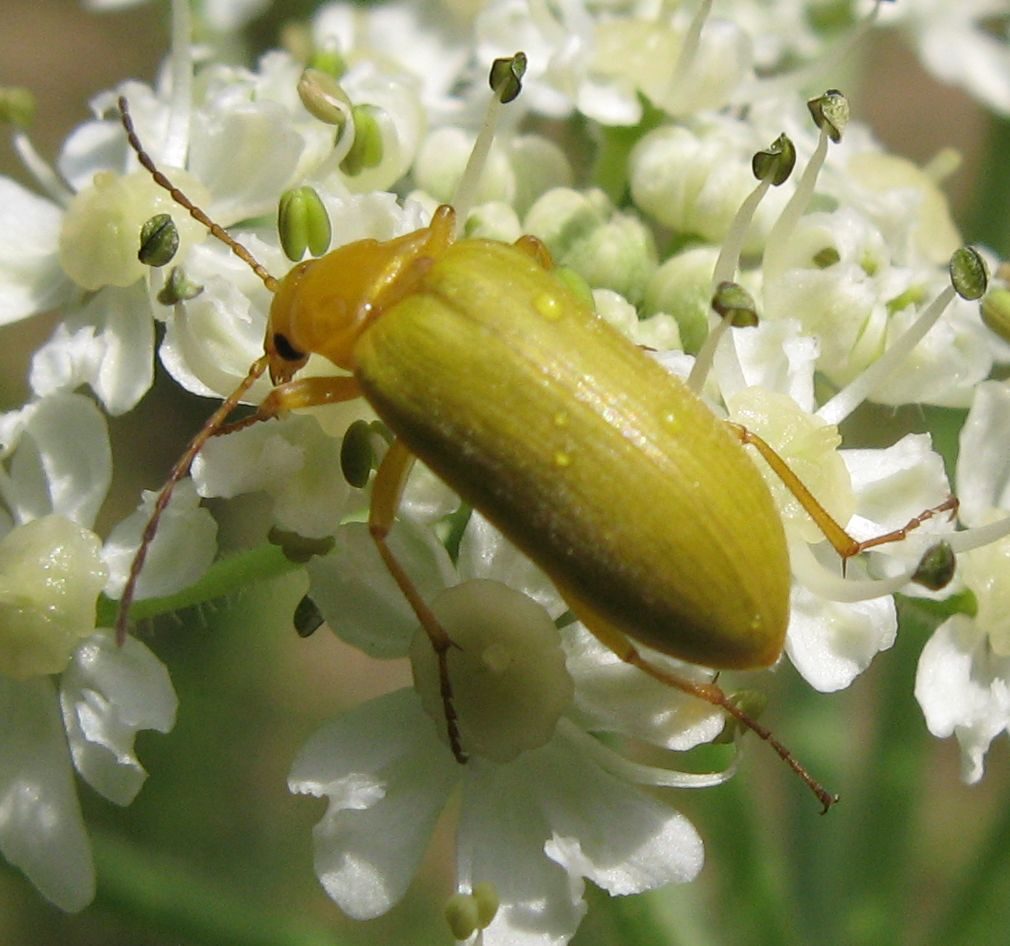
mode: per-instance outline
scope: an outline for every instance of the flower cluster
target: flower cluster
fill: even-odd
[[[1010,350],[979,318],[986,252],[964,251],[941,189],[944,167],[921,168],[884,150],[834,90],[806,103],[799,90],[878,20],[909,32],[935,67],[1007,110],[1010,90],[985,71],[1004,61],[978,23],[1000,4],[872,3],[843,29],[820,29],[801,4],[489,1],[467,22],[436,4],[326,5],[289,43],[247,67],[193,61],[186,2],[174,2],[176,44],[155,87],[129,81],[93,101],[94,117],[71,134],[53,170],[18,127],[13,140],[40,193],[0,178],[0,215],[17,241],[0,246],[0,319],[7,323],[58,306],[63,319],[30,361],[31,403],[0,418],[0,705],[0,849],[60,908],[78,910],[91,899],[95,880],[70,769],[118,804],[131,802],[145,775],[131,748],[137,729],[170,729],[176,700],[164,666],[134,638],[119,649],[95,611],[121,595],[154,497],[101,540],[92,529],[112,476],[105,417],[131,411],[151,386],[155,356],[185,390],[227,398],[261,355],[271,296],[265,280],[195,220],[135,160],[115,106],[125,96],[142,146],[170,181],[277,277],[302,255],[364,239],[385,240],[425,227],[439,203],[456,204],[466,238],[538,237],[605,318],[702,398],[715,414],[763,439],[816,498],[816,510],[755,454],[783,521],[793,577],[785,654],[809,685],[822,693],[846,688],[897,636],[896,592],[956,603],[922,652],[915,692],[932,733],[961,741],[967,780],[979,779],[990,740],[1010,726],[1010,589],[1009,390],[991,378]],[[455,864],[454,936],[496,944],[566,943],[585,912],[584,880],[621,895],[694,879],[703,864],[702,840],[690,821],[649,788],[717,785],[733,770],[698,776],[634,760],[629,747],[644,743],[665,760],[720,736],[723,711],[633,669],[584,628],[546,576],[424,468],[413,472],[388,547],[453,643],[441,663],[364,523],[389,435],[363,400],[296,411],[207,442],[163,517],[136,590],[138,599],[163,597],[214,574],[215,526],[198,498],[266,493],[277,543],[305,561],[312,603],[335,634],[373,657],[409,659],[415,682],[333,719],[293,755],[290,789],[329,799],[315,834],[316,871],[327,893],[352,918],[378,917],[405,893],[448,797],[461,793]],[[961,532],[950,521],[952,487],[928,434],[909,434],[887,448],[856,447],[866,405],[933,404],[967,410],[957,471]],[[520,47],[530,61],[521,96],[503,110],[494,142],[478,130],[485,117],[487,63]],[[942,537],[960,557],[953,582],[923,577],[923,561]],[[664,672],[709,685],[712,671],[649,653]],[[939,60],[934,50],[940,28],[979,54]],[[254,3],[215,6],[218,30],[242,21]],[[299,378],[337,376],[341,369],[314,354]],[[449,745],[445,676],[466,765]],[[170,214],[168,267],[161,264],[162,214]],[[840,574],[845,541],[866,544]],[[255,404],[270,391],[262,379],[246,395]],[[490,145],[478,179],[469,160]]]

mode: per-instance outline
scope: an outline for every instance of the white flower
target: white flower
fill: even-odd
[[[208,0],[199,6],[198,11],[202,24],[214,31],[222,33],[234,32],[262,13],[269,6],[270,0]],[[84,0],[84,4],[87,8],[101,12],[123,9],[143,3],[148,0]]]
[[[955,614],[939,626],[921,653],[914,690],[931,732],[942,739],[955,734],[962,750],[962,772],[965,782],[977,782],[983,775],[985,755],[993,738],[1010,730],[1010,540],[1005,536],[995,542],[963,553],[958,558],[960,580],[975,599],[975,614]],[[1010,504],[1010,465],[1007,461],[1006,439],[1010,434],[1010,393],[1004,383],[993,381],[980,385],[961,434],[957,482],[962,502],[960,516],[965,525],[977,528],[1005,517]]]
[[[363,7],[357,4],[343,2],[324,4],[313,17],[313,34],[317,46],[324,51],[333,50],[343,57],[349,57],[352,68],[355,62],[366,59],[380,62],[391,71],[397,70],[421,85],[421,97],[429,116],[447,115],[458,111],[458,103],[451,91],[467,63],[468,53],[459,33],[454,28],[454,11],[442,0],[412,0],[412,2],[387,2]],[[409,42],[390,43],[390,37],[409,37]]]
[[[528,93],[524,93],[527,106],[553,116],[565,115],[573,108],[603,125],[636,125],[643,116],[642,96],[672,115],[719,108],[732,101],[732,92],[751,75],[750,37],[730,19],[708,18],[697,37],[692,34],[690,18],[679,9],[672,14],[662,5],[643,3],[611,4],[564,4],[552,6],[520,0],[497,0],[480,11],[476,24],[478,58],[483,61],[510,54],[518,47],[526,51],[530,64]]]
[[[496,918],[483,933],[485,944],[545,944],[567,942],[585,911],[582,895],[585,877],[614,894],[626,894],[693,879],[702,864],[701,840],[685,817],[640,790],[639,784],[693,784],[692,777],[632,764],[587,734],[605,730],[645,739],[667,748],[684,749],[713,738],[723,725],[719,713],[707,704],[673,692],[627,665],[574,624],[558,633],[550,616],[565,609],[544,576],[475,513],[460,545],[459,576],[482,573],[459,583],[444,550],[428,530],[401,520],[392,532],[391,545],[458,646],[447,658],[465,765],[458,764],[450,751],[435,657],[431,645],[385,569],[363,523],[341,527],[333,554],[309,564],[312,597],[340,635],[375,656],[411,656],[416,686],[376,699],[330,722],[312,737],[292,766],[291,790],[330,798],[328,811],[315,830],[316,870],[328,894],[352,917],[369,918],[385,912],[403,895],[453,788],[462,785],[462,806],[457,833],[457,888],[469,892],[477,883],[492,883],[502,903]]]
[[[55,395],[0,418],[0,440],[7,469],[0,472],[0,494],[7,512],[0,511],[0,822],[0,850],[56,905],[67,911],[82,909],[94,896],[94,866],[73,783],[73,769],[104,797],[123,806],[133,800],[147,775],[133,752],[134,735],[141,729],[169,730],[174,723],[176,700],[166,669],[143,644],[131,639],[118,648],[109,630],[95,627],[96,601],[110,574],[99,539],[90,528],[110,482],[111,464],[105,421],[91,402],[80,395]],[[202,544],[190,529],[191,548],[199,557]]]
[[[0,321],[14,321],[63,302],[65,317],[50,340],[35,354],[30,375],[34,392],[42,396],[88,384],[111,414],[131,409],[152,384],[155,319],[175,323],[168,308],[155,299],[168,274],[142,265],[137,258],[141,225],[158,213],[169,213],[178,227],[181,245],[173,261],[203,291],[200,306],[231,312],[229,328],[239,338],[242,320],[256,324],[267,303],[267,293],[252,275],[239,276],[224,247],[211,248],[209,260],[199,254],[207,233],[135,161],[119,124],[114,93],[103,93],[92,102],[97,119],[81,126],[68,139],[58,162],[59,176],[42,163],[21,131],[14,135],[20,151],[50,199],[39,198],[11,181],[0,179],[7,242],[0,242]],[[266,54],[256,71],[213,65],[197,74],[189,94],[189,49],[174,50],[170,72],[156,90],[131,81],[116,90],[127,98],[139,137],[154,160],[193,201],[225,228],[275,212],[279,195],[290,185],[310,180],[336,197],[390,187],[412,163],[424,125],[424,115],[411,78],[362,56],[340,80],[352,103],[373,106],[382,138],[381,161],[352,176],[338,168],[351,140],[348,134],[334,148],[334,129],[311,117],[298,99],[297,86],[302,65],[283,52]],[[165,362],[182,383],[205,394],[208,386],[189,365],[215,337],[194,339],[188,352],[173,332]],[[284,272],[273,234],[270,248],[241,234],[274,272]]]
[[[881,23],[895,25],[914,45],[924,66],[942,81],[960,86],[985,105],[1004,114],[1010,113],[1010,48],[1007,41],[1007,29],[1010,7],[1005,0],[964,0],[953,4],[938,0],[903,0],[899,3],[883,5]],[[991,29],[993,22],[999,28]]]

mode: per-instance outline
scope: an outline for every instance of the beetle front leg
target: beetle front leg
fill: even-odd
[[[386,567],[404,595],[429,638],[437,657],[441,695],[451,749],[458,763],[466,763],[467,756],[462,747],[447,665],[447,651],[455,645],[390,548],[387,540],[411,470],[416,459],[401,441],[397,438],[392,444],[380,464],[373,484],[371,504],[369,512],[369,530]]]
[[[842,558],[843,563],[866,549],[906,539],[908,533],[940,513],[948,513],[951,518],[955,515],[959,504],[956,497],[950,496],[943,502],[927,510],[910,520],[905,526],[863,541],[856,540],[829,514],[786,462],[766,441],[743,426],[727,420],[727,424],[743,444],[754,446],[765,461],[808,513],[826,538]]]
[[[352,376],[335,376],[298,379],[276,386],[258,406],[256,412],[241,419],[217,426],[212,435],[216,437],[231,434],[294,409],[348,401],[362,396],[360,387]]]

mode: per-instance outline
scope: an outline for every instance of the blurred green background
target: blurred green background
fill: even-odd
[[[291,757],[317,725],[340,710],[409,681],[407,666],[371,661],[325,632],[300,642],[289,625],[303,586],[290,576],[215,609],[142,629],[146,640],[170,667],[181,701],[178,725],[168,736],[143,734],[138,751],[152,777],[133,806],[120,811],[79,786],[99,870],[99,897],[85,912],[71,917],[47,905],[21,875],[0,862],[0,945],[5,946],[315,946],[343,944],[451,942],[440,913],[451,886],[451,824],[443,823],[408,898],[387,916],[371,923],[348,922],[322,892],[312,870],[311,829],[324,803],[286,792]],[[707,864],[698,883],[642,897],[614,900],[589,891],[590,912],[575,940],[577,946],[629,943],[701,946],[956,944],[1010,944],[1010,814],[1006,739],[995,741],[981,786],[961,785],[957,745],[930,737],[911,693],[917,656],[931,629],[930,617],[911,606],[900,641],[844,694],[813,695],[788,665],[747,683],[770,692],[765,722],[844,801],[823,818],[807,792],[768,749],[748,738],[740,775],[725,787],[665,794],[696,823],[707,844]],[[73,0],[4,0],[0,48],[0,84],[29,85],[40,100],[33,140],[42,154],[54,159],[63,137],[87,115],[88,97],[128,76],[151,80],[167,42],[161,3],[110,14],[88,14]],[[890,148],[923,163],[946,145],[963,150],[966,159],[948,189],[968,238],[985,239],[1006,253],[1007,214],[990,212],[1007,179],[1007,124],[992,120],[965,96],[934,84],[905,47],[876,36],[866,50],[864,86],[848,88],[855,116],[870,123]],[[111,426],[117,454],[144,466],[117,464],[114,489],[99,525],[112,523],[134,506],[140,489],[157,487],[185,441],[209,412],[208,402],[180,395],[161,380],[157,394]],[[24,401],[29,354],[52,331],[53,318],[40,317],[0,330],[0,409]],[[911,426],[934,425],[949,444],[960,420],[956,412],[910,410],[873,418],[885,443]],[[232,511],[226,541],[236,544],[258,526],[253,501]],[[25,181],[8,145],[1,145],[0,172]],[[272,35],[277,17],[259,31]]]

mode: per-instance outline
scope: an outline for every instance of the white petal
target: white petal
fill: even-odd
[[[565,628],[563,635],[568,669],[576,685],[576,703],[582,723],[587,730],[622,733],[674,750],[685,750],[711,740],[722,731],[725,718],[721,710],[699,699],[672,689],[625,662],[579,626]],[[711,679],[711,673],[689,665],[677,663],[675,671],[688,679],[703,682]],[[650,659],[672,664],[668,659],[650,653]]]
[[[291,791],[329,798],[328,811],[314,829],[316,871],[329,896],[353,919],[367,919],[383,914],[403,896],[418,865],[439,814],[462,770],[437,738],[432,721],[424,714],[413,691],[405,688],[362,705],[325,725],[313,735],[295,760],[289,780]]]
[[[89,843],[82,821],[55,689],[47,677],[18,683],[0,675],[0,849],[9,862],[20,868],[46,897],[62,909],[73,912],[86,906],[94,896],[95,878]]]
[[[920,53],[926,66],[942,80],[960,85],[980,101],[1003,114],[1010,114],[1010,51],[1005,40],[986,33],[981,27],[973,29],[949,20],[940,19],[924,31],[920,38]]]
[[[547,856],[544,849],[551,839],[551,828],[537,798],[541,773],[525,766],[546,749],[524,755],[514,763],[504,766],[483,763],[479,758],[468,763],[458,835],[459,882],[466,888],[479,883],[493,883],[501,903],[497,915],[483,934],[485,946],[564,946],[572,936],[586,912],[581,877],[569,875],[564,866]]]
[[[380,557],[366,523],[350,523],[337,530],[335,547],[329,555],[312,559],[307,566],[310,579],[310,595],[333,631],[343,639],[374,657],[389,658],[406,656],[419,622]],[[429,529],[404,519],[396,523],[388,539],[391,548],[424,599],[429,601],[442,589],[457,582],[448,554]]]
[[[493,882],[501,899],[499,914],[484,934],[487,945],[543,946],[568,942],[584,912],[582,876],[614,894],[633,893],[695,878],[703,863],[703,847],[697,832],[683,816],[657,800],[599,768],[593,761],[560,738],[504,767],[474,764],[465,783],[459,842],[462,880],[468,884]]]
[[[990,381],[978,386],[971,409],[961,431],[957,477],[958,495],[961,503],[959,514],[962,521],[970,527],[986,523],[991,507],[1010,508],[1010,458],[1006,446],[1010,441],[1010,388],[1004,382]]]
[[[923,512],[947,499],[951,492],[941,457],[933,450],[929,434],[910,434],[885,449],[841,450],[840,454],[850,474],[853,491],[857,497],[856,513],[845,526],[856,539],[867,539],[901,527]],[[929,519],[910,533],[905,540],[880,546],[873,555],[890,557],[908,566],[916,563],[938,533],[954,531],[945,514]]]
[[[275,210],[277,197],[290,183],[302,145],[301,137],[293,130],[287,110],[275,102],[264,101],[253,103],[232,103],[232,107],[221,109],[203,109],[195,119],[201,132],[191,140],[189,170],[215,195],[212,204],[205,209],[212,218],[225,225],[249,219]]]
[[[474,511],[468,523],[459,546],[457,566],[461,578],[486,578],[501,582],[530,596],[544,607],[556,619],[568,609],[566,604],[543,572],[504,538],[502,534],[478,512]]]
[[[800,324],[791,318],[769,321],[762,321],[755,330],[736,332],[733,339],[737,349],[746,384],[787,394],[805,411],[814,411],[813,376],[814,366],[819,354],[819,348],[816,339],[799,334]],[[716,370],[719,371],[719,357],[717,352]],[[723,384],[724,393],[730,393]]]
[[[150,387],[153,379],[154,328],[150,304],[142,283],[127,288],[105,287],[94,294],[84,308],[59,325],[51,338],[36,354],[32,361],[31,382],[33,390],[41,395],[89,384],[110,414],[117,415],[130,410]]]
[[[70,665],[61,678],[61,701],[63,716],[75,766],[84,779],[106,798],[120,805],[130,804],[146,778],[146,773],[134,753],[134,739],[138,730],[149,729],[167,733],[174,725],[177,699],[166,668],[146,647],[134,638],[128,638],[122,647],[117,646],[111,633],[99,632],[87,639],[78,649]]]
[[[694,827],[683,815],[654,797],[604,771],[570,745],[558,739],[544,752],[541,801],[553,831],[553,843],[547,846],[546,853],[563,864],[572,873],[578,873],[615,895],[638,893],[672,883],[687,883],[695,878],[703,865],[703,842]]]
[[[96,405],[86,397],[74,394],[57,394],[32,404],[24,413],[20,441],[11,463],[9,489],[4,489],[4,497],[16,519],[22,522],[56,512],[90,529],[110,485],[112,463],[106,421]]]
[[[415,464],[401,499],[400,514],[426,524],[433,524],[458,508],[461,502],[458,496],[441,480],[421,462]]]
[[[257,424],[228,436],[216,438],[208,442],[192,467],[193,480],[202,496],[232,497],[244,493],[265,491],[273,498],[273,520],[281,528],[308,537],[321,537],[335,534],[351,490],[340,473],[340,441],[324,433],[314,417],[289,416],[278,421]]]
[[[77,193],[92,185],[96,172],[108,170],[125,173],[125,160],[128,150],[119,121],[105,120],[88,121],[74,129],[64,142],[57,164],[59,173]],[[135,83],[123,91],[129,98],[131,114],[142,140],[149,149],[156,138],[148,133],[151,127],[144,121],[138,121],[138,117],[144,115],[156,100],[153,92],[146,86]],[[155,161],[159,160],[158,153],[151,151]],[[164,114],[164,106],[158,105],[158,111]],[[157,138],[163,137],[163,131]]]
[[[185,305],[175,306],[167,323],[165,336],[159,351],[162,362],[175,379],[188,390],[204,396],[226,397],[246,374],[253,361],[263,354],[263,338],[266,325],[265,291],[246,266],[213,242],[193,248],[188,257],[187,276],[205,289]],[[261,378],[246,396],[247,403],[259,402],[271,389],[268,380]],[[266,256],[262,242],[243,237],[243,242],[262,261]]]
[[[923,649],[917,670],[915,692],[931,732],[942,739],[956,734],[962,753],[962,778],[969,783],[977,782],[984,772],[984,758],[992,739],[1002,731],[1010,730],[1010,658],[995,656],[990,652],[984,632],[966,615],[955,615],[940,626]]]
[[[187,479],[177,484],[172,499],[161,519],[156,536],[150,547],[136,591],[137,598],[154,597],[170,594],[193,583],[205,573],[212,563],[216,550],[217,526],[209,511],[200,506],[192,481]],[[106,591],[112,598],[121,595],[142,532],[151,516],[157,493],[145,492],[141,506],[112,530],[105,545],[103,556],[111,572]]]
[[[56,205],[32,193],[8,178],[0,176],[0,326],[53,307],[68,293],[70,284],[60,268],[58,256],[58,241],[61,213]]]
[[[827,601],[798,586],[793,586],[791,616],[786,641],[786,652],[798,671],[813,687],[822,692],[832,692],[845,688],[866,668],[877,653],[892,646],[896,637],[897,621],[893,599],[889,596],[853,603]]]
[[[270,0],[208,0],[203,10],[203,15],[208,26],[215,30],[225,33],[234,32],[261,13],[270,5]]]

